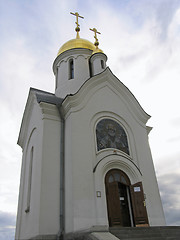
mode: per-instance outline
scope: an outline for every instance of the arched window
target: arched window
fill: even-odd
[[[69,79],[74,79],[74,63],[73,59],[70,59],[69,62]]]
[[[103,60],[101,60],[101,65],[102,69],[105,69],[105,65]]]
[[[113,169],[109,171],[106,175],[105,181],[106,183],[119,182],[126,185],[130,185],[130,181],[127,175],[122,171],[118,169]]]
[[[103,119],[97,124],[96,131],[97,146],[97,150],[99,151],[103,149],[110,148],[118,149],[128,154],[129,156],[129,149],[128,145],[127,136],[123,128],[115,121],[111,119]]]
[[[27,207],[25,211],[26,213],[30,211],[30,205],[31,193],[32,177],[33,160],[34,149],[32,146],[30,153],[29,167],[28,171],[29,169],[28,174],[28,181],[27,196]]]

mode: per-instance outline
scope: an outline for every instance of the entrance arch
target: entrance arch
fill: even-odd
[[[130,191],[129,187],[130,185],[130,181],[128,177],[123,171],[116,169],[112,169],[107,173],[105,178],[106,196],[107,200],[108,214],[109,226],[116,226],[116,225],[124,227],[132,226],[134,225],[133,218],[131,203]]]
[[[120,226],[124,227],[137,226],[149,226],[144,195],[142,184],[142,181],[132,185],[128,177],[122,170],[117,169],[113,169],[106,173],[105,180],[106,196],[107,202],[108,218],[109,222],[109,226]]]

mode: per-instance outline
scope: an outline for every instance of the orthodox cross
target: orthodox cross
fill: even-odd
[[[96,48],[98,48],[99,42],[98,41],[97,34],[101,34],[102,33],[98,32],[96,28],[91,29],[90,27],[90,30],[94,32],[95,36],[94,34],[95,41],[94,46],[95,44]]]
[[[75,16],[76,16],[76,22],[75,22],[77,26],[76,25],[75,31],[76,29],[77,34],[76,38],[80,38],[79,33],[80,29],[79,26],[80,26],[78,21],[79,19],[77,18],[81,18],[84,19],[84,17],[80,16],[78,12],[73,13],[71,12],[69,13]]]

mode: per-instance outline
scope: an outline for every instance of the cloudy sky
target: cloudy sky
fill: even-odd
[[[95,27],[102,33],[99,37],[100,47],[108,57],[108,65],[114,74],[132,91],[146,112],[152,116],[148,125],[153,127],[149,139],[161,194],[167,225],[180,225],[180,143],[180,69],[179,65],[180,59],[180,0],[58,0],[0,0],[0,108],[1,112],[0,123],[0,240],[8,240],[13,239],[17,207],[21,162],[21,148],[16,145],[23,113],[28,94],[29,88],[32,87],[47,91],[54,92],[55,84],[52,65],[60,46],[69,39],[75,38],[75,19],[69,12],[78,12],[84,16],[84,20],[80,20],[81,28],[80,36],[93,42],[93,33],[88,29]]]

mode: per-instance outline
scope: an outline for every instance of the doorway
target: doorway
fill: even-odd
[[[129,179],[127,175],[122,171],[118,169],[112,169],[106,174],[105,181],[106,194],[109,226],[112,227],[112,226],[131,227],[136,226],[140,227],[145,226],[149,226],[148,219],[145,202],[143,189],[142,182],[138,182],[132,185],[131,184]]]
[[[131,202],[130,191],[129,187],[130,185],[130,181],[126,174],[122,171],[115,169],[113,169],[106,174],[105,182],[106,188],[106,193],[108,209],[108,213],[109,225],[110,227],[115,226],[129,227],[134,225],[133,218]]]

